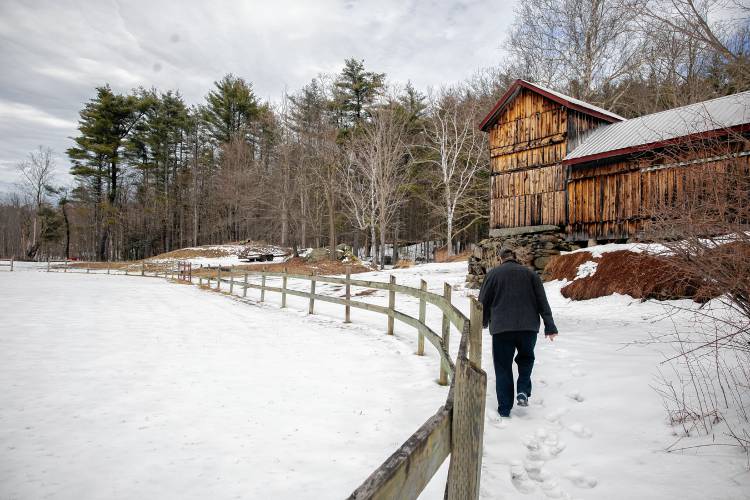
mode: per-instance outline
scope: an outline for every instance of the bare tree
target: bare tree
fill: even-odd
[[[686,435],[696,432],[721,436],[714,429],[718,426],[732,443],[750,453],[750,322],[750,162],[746,152],[747,143],[742,134],[727,131],[726,136],[676,146],[663,153],[652,175],[672,175],[678,180],[673,189],[652,200],[647,212],[649,223],[645,236],[659,242],[665,250],[657,255],[669,264],[671,271],[665,279],[695,282],[694,298],[702,304],[698,307],[679,302],[670,303],[668,309],[686,319],[686,324],[677,323],[673,334],[660,338],[658,342],[671,344],[675,352],[664,362],[674,373],[664,376],[659,388],[672,422],[682,426]]]
[[[356,156],[353,152],[349,157],[349,161],[342,169],[341,177],[343,181],[342,189],[344,206],[346,210],[346,215],[350,222],[359,230],[364,232],[369,231],[371,244],[368,250],[371,257],[377,262],[376,242],[377,220],[377,207],[373,177],[363,168],[363,164],[359,163]]]
[[[377,218],[380,242],[380,265],[382,270],[384,264],[385,242],[388,228],[396,216],[406,194],[404,187],[407,177],[407,165],[410,161],[409,148],[406,142],[407,124],[402,114],[389,105],[371,111],[372,119],[362,127],[360,136],[356,140],[354,148],[361,176],[371,186]]]
[[[477,173],[488,166],[486,135],[475,127],[479,111],[474,100],[464,98],[461,89],[442,89],[431,101],[430,117],[424,126],[425,146],[431,152],[426,162],[435,169],[437,183],[442,191],[442,204],[435,203],[446,222],[446,238],[448,255],[453,255],[454,224],[459,207],[468,193]]]
[[[557,87],[564,86],[572,96],[591,101],[597,89],[614,84],[630,73],[640,62],[640,49],[641,41],[637,31],[636,20],[641,9],[641,0],[540,0],[521,3],[516,12],[516,19],[506,44],[512,57],[511,72],[537,81],[545,85]]]
[[[38,151],[30,153],[28,158],[18,164],[18,170],[21,175],[23,182],[23,188],[31,199],[34,207],[33,226],[30,237],[30,241],[26,248],[26,257],[33,258],[37,253],[39,246],[38,238],[39,230],[38,226],[39,212],[45,200],[45,195],[51,188],[51,184],[54,174],[55,164],[52,149],[39,146]]]

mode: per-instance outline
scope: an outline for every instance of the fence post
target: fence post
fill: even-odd
[[[243,298],[246,297],[247,293],[248,273],[246,272],[244,273],[243,284]]]
[[[89,274],[90,273],[90,269],[88,266],[86,269],[86,274]]]
[[[469,361],[477,368],[481,368],[482,344],[483,305],[474,297],[471,297],[470,302],[470,317],[469,350]]]
[[[145,276],[145,263],[142,262],[141,269],[141,276]]]
[[[388,315],[387,326],[387,335],[394,335],[395,297],[395,290],[389,287]],[[396,279],[394,275],[390,275],[390,285],[396,285]]]
[[[286,308],[286,302],[287,296],[286,292],[287,288],[287,269],[286,265],[283,269],[284,276],[283,274],[282,279],[282,293],[281,308]]]
[[[426,320],[426,299],[424,295],[427,291],[427,285],[426,281],[422,278],[420,285],[420,289],[422,293],[420,297],[419,312],[419,322],[424,325]],[[424,356],[424,335],[420,330],[418,333],[418,338],[417,355]]]
[[[217,269],[217,279],[216,290],[219,290],[220,292],[221,286],[220,288],[221,280],[221,267],[220,265]]]
[[[311,285],[309,303],[309,314],[314,314],[314,303],[315,287],[316,283],[314,270],[311,274],[312,278],[311,281]]]
[[[50,258],[48,254],[47,259],[47,268],[46,272],[50,273]]]
[[[351,323],[350,315],[351,305],[350,306],[351,296],[351,287],[350,282],[351,266],[346,266],[346,272],[345,295],[346,304],[345,307],[345,323]]]
[[[189,262],[188,265],[188,269],[189,281],[191,285],[192,283],[192,262]]]
[[[202,276],[199,276],[199,287],[202,287],[203,283],[202,285],[202,280],[203,280]]]
[[[450,342],[450,320],[444,311],[442,322],[442,343],[446,352],[450,352],[449,348]],[[439,379],[439,385],[447,385],[448,381],[447,372],[441,362],[440,366]],[[444,283],[444,293],[443,295],[449,305],[451,302],[451,287],[448,283]]]
[[[108,261],[107,264],[107,275],[109,275],[110,274],[111,262]]]
[[[486,384],[486,373],[479,368],[473,366],[465,357],[457,359],[451,439],[451,454],[445,498],[449,500],[477,500],[479,496],[482,456]]]
[[[11,256],[10,263],[10,272],[13,272],[14,268],[14,256]]]
[[[233,264],[230,268],[230,278],[229,276],[230,282],[230,287],[229,292],[231,296],[233,293],[233,287],[234,283],[233,279],[234,271],[234,266]]]
[[[64,273],[67,273],[68,267],[68,261],[66,257],[64,269]]]
[[[265,267],[264,269],[261,273],[261,287],[260,302],[264,302],[265,298],[265,294],[266,278]]]

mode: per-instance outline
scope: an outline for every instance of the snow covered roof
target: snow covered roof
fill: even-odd
[[[512,84],[501,98],[497,102],[493,108],[482,121],[479,127],[482,131],[487,131],[489,127],[494,124],[499,113],[507,104],[511,102],[521,88],[526,88],[571,109],[596,117],[611,123],[626,119],[607,110],[558,92],[543,86],[520,79],[518,79]]]
[[[710,132],[750,124],[750,91],[739,93],[619,122],[602,126],[592,131],[579,146],[565,156],[566,164],[575,164],[652,148],[682,137]]]

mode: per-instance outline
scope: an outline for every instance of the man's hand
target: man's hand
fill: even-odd
[[[545,335],[550,342],[553,342],[557,334],[547,334],[549,335]]]

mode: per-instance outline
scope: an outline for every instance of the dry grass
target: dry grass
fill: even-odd
[[[268,271],[273,272],[282,272],[286,268],[287,272],[294,274],[298,274],[309,275],[314,273],[320,275],[334,275],[345,274],[348,266],[352,274],[374,271],[373,269],[361,264],[356,264],[348,265],[339,261],[324,261],[312,263],[306,262],[302,258],[296,257],[283,262],[263,264],[246,264],[238,265],[233,268],[235,273]],[[216,268],[197,268],[193,267],[193,276],[200,276],[207,277],[216,275]],[[231,268],[227,266],[222,266],[222,270],[228,272]]]
[[[413,267],[415,264],[414,260],[408,259],[399,259],[395,266],[394,264],[394,269],[405,269]]]
[[[435,252],[435,262],[440,263],[446,263],[455,262],[468,261],[469,257],[471,254],[471,250],[466,250],[463,252],[451,256],[447,255],[447,249],[444,247],[442,247]]]

